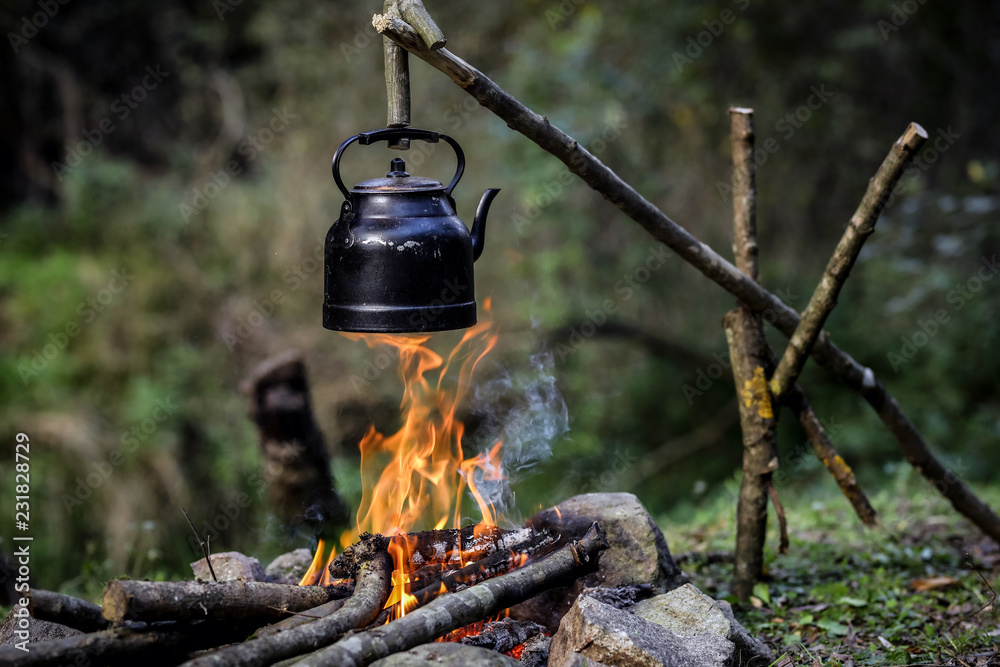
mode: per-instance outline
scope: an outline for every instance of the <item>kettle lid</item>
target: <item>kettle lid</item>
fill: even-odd
[[[419,192],[442,191],[446,188],[442,183],[432,178],[411,175],[404,170],[406,166],[404,160],[397,157],[391,161],[389,173],[385,177],[367,180],[356,185],[350,192],[355,193],[378,193],[397,192],[404,193]]]

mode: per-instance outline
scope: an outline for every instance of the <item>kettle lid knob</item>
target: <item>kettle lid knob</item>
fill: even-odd
[[[406,165],[404,160],[398,157],[392,159],[390,166],[390,171],[387,175],[387,177],[408,177],[409,175],[405,170]]]

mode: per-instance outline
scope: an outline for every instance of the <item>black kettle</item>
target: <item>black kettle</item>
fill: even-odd
[[[452,191],[464,172],[465,160],[461,147],[450,137],[427,129],[391,128],[360,133],[340,144],[332,164],[333,178],[345,197],[340,216],[327,233],[325,248],[325,291],[323,327],[336,331],[389,333],[428,332],[465,328],[477,323],[473,270],[473,263],[483,252],[487,212],[499,189],[486,189],[476,212],[471,232],[456,214]],[[447,187],[434,179],[408,175],[403,159],[393,158],[387,177],[364,181],[348,191],[340,176],[340,160],[345,149],[355,141],[362,145],[401,139],[414,139],[434,143],[445,141],[455,150],[458,170]]]

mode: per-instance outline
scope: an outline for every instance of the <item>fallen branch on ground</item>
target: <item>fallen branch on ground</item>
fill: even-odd
[[[350,596],[353,590],[353,583],[343,581],[327,586],[301,586],[260,582],[158,582],[123,580],[112,580],[105,588],[102,605],[102,617],[116,624],[125,620],[148,621],[216,619],[284,618],[288,611],[303,611],[330,601]]]

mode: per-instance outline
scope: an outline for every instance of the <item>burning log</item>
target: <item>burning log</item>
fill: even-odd
[[[236,664],[246,667],[263,666],[328,645],[348,631],[365,626],[373,620],[385,605],[390,593],[391,585],[392,561],[387,550],[388,539],[378,535],[366,534],[352,549],[354,567],[353,572],[356,584],[354,593],[340,609],[325,617],[273,635],[254,639],[209,653],[184,663],[184,667],[222,667]]]
[[[595,522],[582,539],[564,546],[543,559],[529,563],[514,571],[442,597],[386,625],[352,635],[325,649],[311,654],[295,664],[299,667],[318,667],[322,665],[336,665],[346,667],[362,667],[388,655],[409,649],[476,621],[493,615],[540,592],[559,585],[565,585],[566,581],[596,569],[600,552],[609,546],[600,528]]]
[[[390,540],[391,548],[401,547],[407,558],[406,571],[422,571],[425,577],[435,569],[422,570],[425,566],[448,565],[461,566],[498,551],[508,551],[531,539],[535,532],[529,528],[509,530],[477,524],[457,529],[423,531],[392,536]],[[350,577],[354,547],[349,547],[328,566],[332,577],[341,578]]]
[[[458,640],[461,643],[490,649],[502,653],[507,653],[531,638],[543,632],[544,628],[538,624],[530,621],[520,621],[508,618],[485,624],[478,634],[465,636]]]
[[[120,623],[127,619],[140,621],[219,619],[273,618],[286,616],[289,611],[304,611],[333,600],[348,597],[354,591],[351,582],[342,581],[329,586],[300,586],[259,582],[157,582],[122,580],[114,580],[109,583],[104,592],[102,608],[103,617],[114,623]]]
[[[407,600],[406,613],[429,602],[444,593],[463,589],[506,572],[520,564],[522,559],[537,554],[555,541],[548,533],[539,533],[510,549],[497,551],[466,566],[446,573],[436,582],[428,581],[427,585],[411,593],[412,597]]]
[[[101,608],[97,605],[81,599],[42,589],[31,589],[28,608],[32,618],[56,623],[88,633],[106,629],[110,623],[102,615]]]

